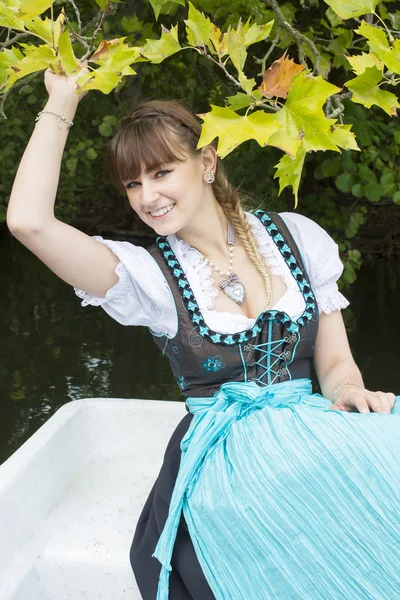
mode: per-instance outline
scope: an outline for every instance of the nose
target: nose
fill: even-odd
[[[141,186],[142,196],[142,202],[143,206],[148,207],[150,206],[159,200],[160,194],[157,188],[157,182],[148,179],[143,178]]]

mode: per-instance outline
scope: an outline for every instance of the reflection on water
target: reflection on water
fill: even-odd
[[[167,359],[161,356],[146,328],[120,326],[99,308],[90,307],[82,308],[71,287],[57,278],[31,253],[7,233],[0,240],[0,272],[2,296],[0,323],[2,346],[0,365],[0,391],[1,409],[0,432],[0,464],[48,419],[60,406],[71,400],[88,397],[146,398],[176,400],[182,398],[170,372]],[[400,371],[398,367],[400,328],[400,314],[398,308],[400,293],[400,265],[381,263],[372,267],[365,267],[349,298],[352,303],[352,313],[346,310],[351,344],[357,361],[363,372],[367,388],[393,390],[400,395]]]

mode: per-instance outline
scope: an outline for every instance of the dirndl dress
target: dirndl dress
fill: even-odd
[[[295,322],[285,313],[273,310],[262,313],[251,329],[235,334],[214,333],[204,321],[191,288],[166,238],[159,238],[150,251],[167,279],[178,309],[178,332],[175,338],[153,337],[167,356],[186,400],[188,413],[178,425],[168,445],[161,470],[141,514],[132,543],[130,560],[143,600],[336,600],[382,600],[400,598],[400,396],[390,414],[329,411],[332,402],[311,390],[311,365],[318,326],[318,308],[300,254],[291,234],[278,214],[256,211],[257,215],[281,252],[304,297],[304,312]]]

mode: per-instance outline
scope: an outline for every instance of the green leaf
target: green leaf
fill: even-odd
[[[95,149],[93,148],[88,148],[86,151],[86,155],[89,160],[93,160],[96,159],[97,155],[97,153]]]
[[[74,54],[72,46],[69,31],[68,29],[59,35],[58,53],[59,59],[66,75],[71,75],[79,70],[80,66]]]
[[[358,75],[362,74],[367,68],[375,66],[381,71],[383,71],[383,63],[376,55],[372,53],[367,54],[363,53],[360,55],[350,56],[346,56],[346,58],[351,65],[354,72]]]
[[[378,202],[381,198],[383,193],[383,189],[381,185],[378,183],[374,184],[373,184],[365,186],[364,194],[367,199],[372,202]]]
[[[393,202],[396,204],[400,205],[400,190],[399,190],[395,192],[393,196]]]
[[[181,47],[178,40],[178,26],[176,25],[169,30],[162,26],[162,34],[160,40],[148,40],[144,48],[142,49],[141,54],[151,62],[155,64],[159,64],[166,58],[181,50]]]
[[[189,44],[193,46],[204,46],[208,43],[213,32],[213,25],[209,18],[195,8],[191,2],[189,2],[189,8],[188,19],[184,21],[186,25],[186,31]]]
[[[344,193],[348,193],[351,191],[357,180],[357,179],[353,173],[344,172],[346,173],[342,173],[336,177],[335,183],[338,189]]]
[[[324,0],[341,19],[348,19],[357,17],[368,14],[374,14],[376,6],[383,0]]]
[[[233,111],[237,111],[243,108],[247,108],[248,107],[253,103],[253,99],[248,95],[243,93],[237,93],[235,96],[231,96],[227,98],[229,105],[229,106]]]
[[[101,10],[105,10],[103,9],[105,8],[107,4],[107,0],[95,0],[97,5],[99,6]]]
[[[171,0],[150,0],[150,3],[153,9],[156,19],[157,21],[162,8],[166,5],[171,4]],[[173,0],[173,4],[185,5],[185,0]]]
[[[302,173],[306,152],[304,146],[301,144],[294,159],[287,155],[284,155],[276,166],[277,170],[273,178],[279,178],[279,195],[287,186],[292,186],[293,191],[295,198],[295,208],[298,204],[298,191]]]
[[[369,108],[374,104],[378,106],[391,116],[396,116],[397,110],[400,106],[396,96],[389,92],[381,90],[378,85],[382,80],[382,72],[375,66],[368,68],[360,75],[345,84],[353,93],[351,100],[364,106]]]
[[[30,20],[39,15],[43,13],[53,5],[55,0],[22,0],[19,6],[20,13],[20,17],[24,20]]]
[[[202,131],[198,146],[198,149],[209,144],[217,137],[219,138],[218,149],[218,154],[223,158],[241,144],[250,139],[255,139],[262,146],[266,146],[271,135],[276,132],[279,126],[276,121],[276,115],[267,114],[262,110],[254,112],[249,116],[241,116],[234,112],[228,107],[224,107],[212,106],[211,112],[204,114],[198,115],[204,122],[202,127]]]
[[[364,186],[360,183],[356,183],[352,188],[352,193],[355,197],[359,198],[363,197],[364,193]]]
[[[360,27],[356,31],[368,39],[368,45],[372,53],[376,54],[380,60],[384,63],[389,70],[396,74],[400,74],[400,40],[396,39],[391,47],[390,47],[385,32],[381,29],[363,21]]]
[[[335,156],[333,157],[325,158],[320,165],[321,172],[324,177],[329,177],[336,176],[339,172],[342,166],[341,156]]]
[[[302,142],[306,151],[327,150],[339,151],[338,146],[332,139],[332,128],[335,124],[335,120],[327,118],[323,111],[323,106],[328,97],[340,91],[340,89],[324,80],[319,76],[315,78],[303,72],[296,76],[289,91],[285,106],[275,115],[282,128],[270,138],[269,144],[280,148],[294,158]]]

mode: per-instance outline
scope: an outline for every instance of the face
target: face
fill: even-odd
[[[207,184],[203,183],[204,166],[202,160],[198,157],[190,157],[183,161],[163,165],[153,172],[142,173],[135,181],[125,181],[124,184],[130,204],[141,219],[159,235],[165,236],[177,233],[193,220],[195,216],[201,209]]]

